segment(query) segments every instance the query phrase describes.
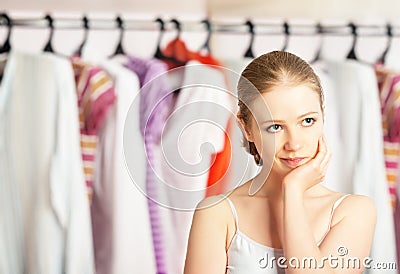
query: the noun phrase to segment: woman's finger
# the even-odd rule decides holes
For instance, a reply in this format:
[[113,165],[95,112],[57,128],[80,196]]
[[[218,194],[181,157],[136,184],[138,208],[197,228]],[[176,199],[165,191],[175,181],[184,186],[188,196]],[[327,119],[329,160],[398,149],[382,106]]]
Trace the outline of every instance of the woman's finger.
[[319,167],[320,166],[321,166],[323,160],[324,160],[326,152],[326,148],[325,150],[323,142],[321,136],[318,141],[318,150],[317,154],[314,158],[313,160],[315,165]]
[[325,157],[324,158],[321,163],[321,166],[325,171],[327,167],[330,160],[332,156],[331,150],[330,150],[325,141],[325,138],[323,138],[324,141],[323,142],[326,149]]
[[329,149],[321,164],[321,170],[325,173],[327,169],[329,162],[332,156],[332,154],[330,150]]

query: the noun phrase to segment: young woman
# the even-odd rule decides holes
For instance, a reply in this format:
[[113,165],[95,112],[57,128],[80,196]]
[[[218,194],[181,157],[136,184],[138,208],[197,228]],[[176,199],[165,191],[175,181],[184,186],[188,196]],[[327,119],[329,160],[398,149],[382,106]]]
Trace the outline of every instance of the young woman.
[[194,214],[189,240],[184,274],[212,274],[293,273],[361,273],[371,262],[368,258],[372,243],[376,220],[376,209],[371,199],[365,196],[344,194],[330,190],[320,184],[323,180],[331,154],[323,136],[324,113],[323,93],[319,79],[310,66],[302,59],[288,52],[275,51],[263,55],[253,60],[244,70],[238,84],[239,111],[237,115],[239,125],[243,130],[247,151],[253,155],[257,164],[262,165],[261,172],[253,179],[241,185],[228,194],[209,197],[200,202]]

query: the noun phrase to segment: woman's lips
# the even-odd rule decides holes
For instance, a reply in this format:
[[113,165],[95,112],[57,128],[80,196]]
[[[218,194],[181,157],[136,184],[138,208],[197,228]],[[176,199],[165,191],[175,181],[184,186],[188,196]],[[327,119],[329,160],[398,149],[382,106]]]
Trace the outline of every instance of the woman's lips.
[[282,161],[287,165],[291,167],[296,167],[300,165],[303,161],[306,158],[302,157],[304,158],[297,157],[299,158],[281,158]]

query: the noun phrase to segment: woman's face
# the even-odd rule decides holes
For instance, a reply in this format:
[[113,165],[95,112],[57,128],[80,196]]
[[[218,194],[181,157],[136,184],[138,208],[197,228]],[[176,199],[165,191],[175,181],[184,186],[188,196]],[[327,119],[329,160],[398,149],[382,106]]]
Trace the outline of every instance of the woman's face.
[[323,133],[323,115],[321,109],[319,94],[304,84],[299,86],[289,87],[282,86],[276,88],[271,91],[263,93],[252,105],[251,110],[253,114],[251,128],[248,136],[255,144],[260,155],[263,160],[263,167],[272,167],[271,172],[281,175],[287,174],[290,170],[311,160],[316,154],[318,147],[318,139]]

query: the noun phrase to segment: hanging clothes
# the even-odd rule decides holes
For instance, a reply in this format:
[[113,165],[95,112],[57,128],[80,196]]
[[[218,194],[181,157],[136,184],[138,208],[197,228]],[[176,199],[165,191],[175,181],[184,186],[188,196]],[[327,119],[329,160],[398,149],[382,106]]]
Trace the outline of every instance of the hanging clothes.
[[[338,186],[344,186],[344,190],[340,187],[336,187],[337,191],[345,192],[349,187],[353,190],[349,193],[365,195],[372,198],[377,208],[378,216],[370,256],[374,261],[387,262],[396,262],[396,256],[395,237],[393,219],[385,173],[385,166],[383,154],[383,142],[382,123],[376,76],[373,68],[355,61],[348,60],[345,62],[325,61],[325,71],[331,79],[333,93],[329,97],[336,96],[337,116],[340,135],[340,144],[333,153],[341,149],[342,170],[337,174],[341,175]],[[376,269],[368,269],[366,273],[376,273]],[[385,270],[385,273],[396,273],[396,270]]]
[[80,146],[77,99],[74,83],[74,75],[69,61],[50,54],[31,54],[12,51],[9,55],[0,91],[0,214],[2,222],[0,222],[0,273],[29,274],[94,273],[93,252],[89,206],[86,194]]
[[[99,138],[98,149],[96,157],[94,183],[93,187],[99,202],[96,211],[91,213],[97,215],[98,223],[107,222],[113,223],[107,226],[113,230],[100,229],[99,239],[103,236],[107,239],[103,241],[101,256],[104,260],[96,271],[107,273],[107,269],[111,269],[109,273],[156,273],[150,226],[150,221],[146,197],[142,190],[145,188],[146,162],[146,155],[142,135],[139,128],[139,94],[140,86],[138,76],[121,64],[127,60],[127,56],[121,55],[105,60],[97,50],[84,48],[82,58],[86,62],[94,64],[104,69],[113,80],[116,99],[107,116],[102,127],[99,132]],[[112,250],[107,248],[108,241],[112,241]],[[92,202],[92,210],[96,203]]]
[[163,182],[159,188],[164,194],[160,203],[172,209],[165,212],[167,216],[163,231],[167,249],[167,259],[168,273],[182,273],[183,269],[190,227],[195,206],[206,196],[206,188],[209,176],[209,171],[212,154],[223,149],[225,144],[225,128],[232,115],[231,109],[232,105],[232,98],[227,91],[224,73],[213,66],[205,66],[195,61],[190,61],[184,68],[173,72],[181,75],[182,82],[178,84],[181,88],[177,97],[174,108],[165,127],[162,137],[162,143],[159,149],[156,170]]
[[168,43],[166,47],[162,51],[165,58],[160,59],[167,64],[169,69],[172,69],[183,66],[189,61],[194,60],[204,64],[217,66],[221,66],[221,63],[210,54],[202,54],[199,52],[190,51],[187,47],[184,41],[179,38],[174,39]]
[[115,93],[112,80],[101,67],[94,66],[81,61],[79,57],[73,57],[71,60],[74,71],[76,84],[76,90],[78,98],[79,120],[81,131],[81,141],[82,155],[84,166],[84,171],[88,193],[89,201],[92,201],[93,189],[94,162],[97,149],[98,138],[97,134],[102,125],[110,107],[112,106],[115,100]]
[[95,173],[95,160],[98,149],[98,136],[111,107],[112,107],[116,98],[113,81],[110,77],[101,67],[92,65],[81,61],[77,56],[72,59],[72,66],[74,70],[76,82],[76,91],[78,98],[77,102],[79,111],[79,119],[80,127],[82,156],[84,167],[84,171],[89,199],[91,203],[91,214],[93,238],[95,257],[95,264],[96,272],[103,273],[109,273],[111,268],[110,257],[113,253],[112,248],[112,237],[113,223],[110,219],[107,223],[103,220],[111,218],[112,207],[104,209],[104,196],[102,196],[102,189],[97,193],[93,191],[93,181]]
[[397,254],[397,262],[400,262],[400,207],[398,197],[398,173],[400,158],[400,133],[399,129],[400,119],[400,90],[399,86],[400,80],[400,74],[386,68],[382,65],[375,65],[375,71],[378,81],[380,104],[381,102],[382,124],[383,133],[384,155],[387,180],[393,213],[395,229]]
[[[138,188],[145,185],[146,158],[143,140],[139,127],[139,78],[133,73],[114,61],[103,61],[98,64],[114,79],[115,85],[116,100],[105,120],[99,134],[98,154],[96,158],[96,170],[93,187],[99,202],[93,201],[92,208],[92,213],[97,215],[99,238],[110,238],[100,248],[98,260],[100,260],[96,273],[156,273],[154,255],[152,244],[151,229],[146,197]],[[125,165],[124,152],[133,155],[135,159],[135,169],[130,171],[135,173],[131,178],[128,170]],[[130,134],[124,135],[124,128]],[[122,143],[125,138],[126,146]]]
[[312,67],[320,79],[323,90],[324,102],[324,126],[323,130],[325,135],[326,141],[329,147],[333,152],[327,169],[325,178],[322,184],[326,187],[335,191],[346,193],[354,193],[353,185],[347,180],[343,180],[342,172],[345,168],[343,159],[346,151],[343,151],[342,146],[343,141],[341,137],[341,130],[340,117],[338,114],[339,107],[337,102],[340,98],[336,92],[335,87],[334,79],[330,74],[325,62],[321,61],[320,62],[314,63]]
[[379,94],[381,106],[383,134],[384,152],[386,171],[386,175],[391,201],[392,209],[396,208],[397,187],[398,181],[398,172],[400,157],[400,133],[399,129],[400,117],[400,91],[399,87],[400,79],[400,74],[396,74],[395,72],[383,68],[382,66],[376,65],[375,70],[378,80]]
[[155,165],[155,147],[159,145],[162,131],[171,108],[173,104],[173,98],[167,77],[167,66],[162,62],[156,59],[143,59],[131,57],[125,66],[136,73],[140,82],[140,116],[139,129],[145,144],[146,158],[146,184],[145,188],[147,197],[150,219],[157,274],[167,273],[166,258],[166,247],[164,241],[162,216],[160,216],[163,209],[159,204],[159,192],[160,184],[157,180],[157,175],[154,171]]
[[[233,132],[231,122],[229,122],[225,127],[225,144],[221,151],[216,152],[212,157],[210,164],[209,178],[207,184],[206,196],[218,195],[230,190],[229,187],[232,178],[229,169],[232,165],[232,158],[231,139]],[[222,65],[220,61],[216,59],[209,53],[203,54],[199,52],[190,51],[187,47],[184,41],[183,41],[178,37],[167,44],[167,45],[163,51],[164,56],[170,57],[162,59],[167,64],[170,69],[173,69],[181,66],[192,60],[196,61],[202,64],[208,65],[220,70],[224,74],[225,80],[226,92],[229,92],[233,98],[235,94],[231,92],[234,85],[230,85],[229,76],[226,70]],[[233,102],[229,109],[234,109],[234,105]]]

